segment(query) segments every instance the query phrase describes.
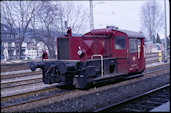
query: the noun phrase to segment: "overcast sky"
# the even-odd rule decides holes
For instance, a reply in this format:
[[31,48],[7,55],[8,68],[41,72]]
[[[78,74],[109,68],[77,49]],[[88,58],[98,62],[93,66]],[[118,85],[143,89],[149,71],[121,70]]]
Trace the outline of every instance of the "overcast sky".
[[[108,0],[101,1],[103,0],[99,0],[97,1],[93,1],[94,20],[94,28],[103,28],[107,26],[108,25],[113,25],[123,29],[131,30],[139,32],[141,30],[140,15],[141,9],[141,5],[150,0],[112,0],[106,1]],[[166,4],[167,4],[166,8],[167,12],[167,35],[170,34],[170,12],[169,8],[170,8],[168,0],[166,0]],[[156,0],[159,4],[161,8],[161,11],[162,9],[164,14],[164,0]],[[165,31],[163,30],[165,29],[161,30],[159,34],[162,39],[165,35]],[[79,1],[80,3],[86,5],[88,8],[89,6],[89,1]],[[90,29],[86,30],[89,31],[89,30]]]

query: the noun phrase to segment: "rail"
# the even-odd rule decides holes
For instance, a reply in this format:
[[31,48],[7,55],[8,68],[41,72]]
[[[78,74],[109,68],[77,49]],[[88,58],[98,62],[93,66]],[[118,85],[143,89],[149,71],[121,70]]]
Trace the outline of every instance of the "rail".
[[96,54],[91,56],[91,60],[93,60],[93,57],[97,56],[101,57],[101,76],[104,77],[103,72],[103,56],[99,54]]
[[158,87],[154,89],[152,89],[142,94],[137,95],[133,97],[127,99],[119,102],[117,103],[112,104],[108,106],[95,110],[94,112],[106,112],[110,109],[114,108],[114,107],[123,105],[130,102],[131,101],[135,100],[139,98],[142,98],[143,97],[151,94],[165,88],[170,87],[170,84],[165,84],[165,85]]

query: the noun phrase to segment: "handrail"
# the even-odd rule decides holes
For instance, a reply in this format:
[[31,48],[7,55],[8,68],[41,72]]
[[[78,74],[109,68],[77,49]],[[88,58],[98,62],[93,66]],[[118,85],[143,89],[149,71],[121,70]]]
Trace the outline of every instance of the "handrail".
[[140,59],[140,58],[141,46],[138,45],[138,59]]
[[98,56],[101,57],[101,73],[102,79],[104,77],[103,72],[103,56],[99,54],[95,54],[91,56],[91,60],[92,60],[94,56]]
[[143,44],[144,54],[144,59],[146,56],[146,50],[144,49],[146,49],[144,45]]

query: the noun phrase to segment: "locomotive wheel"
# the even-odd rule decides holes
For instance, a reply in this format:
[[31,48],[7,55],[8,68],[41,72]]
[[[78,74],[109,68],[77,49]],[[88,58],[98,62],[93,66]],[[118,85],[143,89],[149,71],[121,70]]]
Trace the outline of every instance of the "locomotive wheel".
[[60,74],[57,68],[57,66],[53,65],[50,66],[50,67],[46,72],[44,77],[47,82],[48,80],[48,83],[53,84],[51,83],[56,83],[61,81],[60,76]]

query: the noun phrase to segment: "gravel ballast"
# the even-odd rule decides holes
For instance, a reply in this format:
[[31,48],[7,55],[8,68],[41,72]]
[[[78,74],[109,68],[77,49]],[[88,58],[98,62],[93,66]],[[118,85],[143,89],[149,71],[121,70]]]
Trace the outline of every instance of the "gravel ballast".
[[80,112],[93,111],[102,107],[124,100],[128,98],[145,92],[152,89],[156,88],[165,84],[171,83],[170,82],[170,71],[169,69],[169,73],[160,75],[155,74],[151,75],[146,75],[142,77],[128,80],[117,83],[99,87],[97,88],[92,88],[88,90],[83,90],[75,91],[75,92],[59,96],[54,99],[58,101],[52,102],[53,101],[47,102],[45,102],[49,105],[45,105],[43,106],[30,109],[23,111],[30,112]]

